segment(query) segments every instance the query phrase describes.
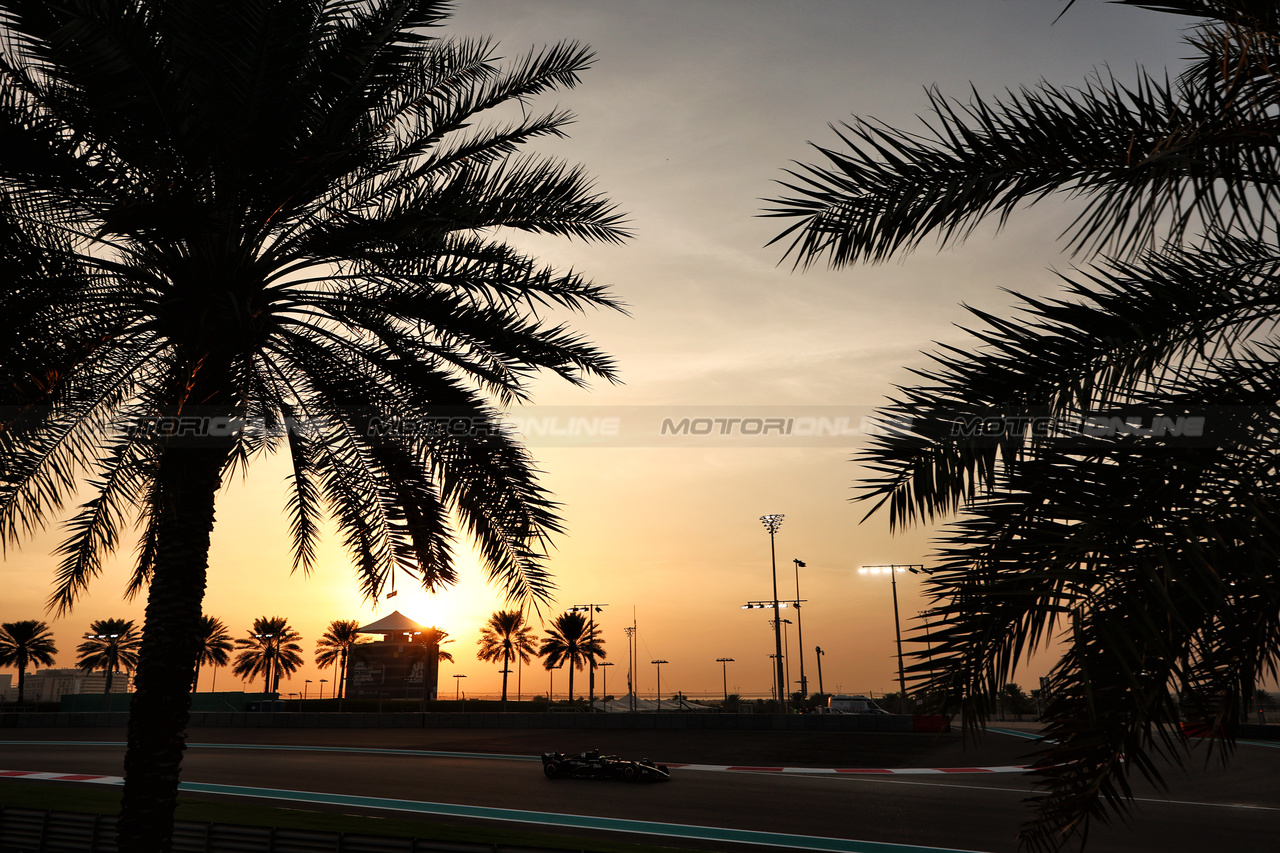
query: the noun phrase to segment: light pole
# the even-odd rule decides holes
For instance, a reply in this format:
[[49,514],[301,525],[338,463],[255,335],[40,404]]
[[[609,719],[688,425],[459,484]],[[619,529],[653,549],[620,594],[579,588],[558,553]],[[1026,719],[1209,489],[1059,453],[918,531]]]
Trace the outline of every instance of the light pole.
[[455,701],[460,703],[460,680],[467,677],[465,674],[454,674],[455,682]]
[[633,643],[637,630],[636,625],[625,627],[624,631],[628,639],[628,670],[627,675],[629,694],[629,710],[634,712],[636,709],[636,702],[637,698],[636,694],[635,677],[635,655],[633,649]]
[[615,665],[613,662],[607,661],[598,664],[603,669],[602,677],[602,709],[607,710],[608,693],[607,690],[607,669],[603,668]]
[[722,663],[722,671],[724,691],[724,700],[727,706],[727,662],[734,662],[734,659],[730,658],[718,658],[717,661]]
[[789,687],[790,682],[789,673],[789,638],[787,634],[786,626],[793,624],[790,619],[781,619],[784,646],[783,647],[784,656],[785,676],[783,684]]
[[783,670],[782,643],[776,573],[776,558],[775,535],[785,516],[781,514],[768,514],[760,517],[760,520],[769,534],[771,549],[771,564],[773,584],[773,602],[775,625],[776,669],[775,675],[778,688],[777,693],[782,713],[787,711]]
[[[610,606],[606,604],[587,604],[585,605],[574,605],[569,608],[569,612],[587,612],[589,616],[589,642],[593,647],[595,643],[594,620],[594,614],[602,611],[603,607]],[[596,666],[594,654],[589,650],[588,655],[589,681],[589,702],[588,709],[593,708],[594,702],[594,673]]]
[[[110,688],[114,677],[115,669],[115,664],[109,664],[104,673],[105,683],[103,706],[104,711],[108,707],[109,699],[107,698],[110,693]],[[123,635],[118,633],[110,634],[87,634],[83,636],[87,639],[104,639],[109,640],[108,646],[115,651],[116,641]]]
[[652,660],[651,663],[657,666],[657,711],[661,712],[661,698],[660,679],[661,665],[669,662],[665,660]]
[[549,688],[548,697],[549,703],[554,703],[554,671],[564,666],[563,663],[558,666],[553,667],[549,666],[547,667],[549,674]]
[[[104,711],[109,708],[111,688],[116,668],[115,663],[109,662],[104,672],[104,689],[102,703],[102,707]],[[123,634],[113,633],[111,634],[88,634],[84,635],[86,639],[104,639],[109,640],[108,647],[114,652],[118,653],[116,643]],[[23,697],[19,696],[20,703]],[[214,670],[216,679],[216,666]]]
[[799,683],[803,699],[807,700],[808,692],[803,659],[803,640],[800,599],[799,576],[799,569],[807,566],[801,559],[792,559],[796,567],[796,599],[795,606],[797,614],[798,646],[799,653],[800,675]]
[[825,653],[820,646],[816,646],[815,649],[818,668],[819,686],[819,696],[826,695],[823,687],[821,663],[822,657]]
[[858,573],[867,574],[889,574],[891,581],[894,608],[895,634],[897,647],[898,669],[903,712],[906,711],[908,699],[906,690],[900,629],[899,612],[896,590],[896,574],[910,571],[914,574],[924,572],[924,566],[918,564],[910,565],[889,564],[889,565],[861,566]]
[[319,680],[320,686],[320,699],[323,700],[323,692],[325,688],[324,686],[329,680],[323,678]]
[[304,679],[303,700],[305,701],[307,697],[308,686],[313,681],[307,678],[305,681]]
[[273,633],[263,633],[259,634],[253,634],[255,638],[267,640],[264,652],[264,657],[266,661],[267,678],[266,693],[271,694],[277,692],[273,687],[273,674],[278,683],[278,673],[273,673],[274,667],[275,651],[273,640],[277,635]]

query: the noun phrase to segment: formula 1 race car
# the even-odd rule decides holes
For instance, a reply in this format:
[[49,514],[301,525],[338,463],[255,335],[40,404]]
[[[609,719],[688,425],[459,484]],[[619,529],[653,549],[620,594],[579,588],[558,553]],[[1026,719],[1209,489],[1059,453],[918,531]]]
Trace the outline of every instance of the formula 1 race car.
[[667,766],[656,764],[647,758],[636,761],[623,759],[613,755],[602,755],[597,751],[591,751],[569,755],[556,752],[542,753],[544,774],[551,779],[565,778],[619,780],[630,782],[653,782],[670,780]]

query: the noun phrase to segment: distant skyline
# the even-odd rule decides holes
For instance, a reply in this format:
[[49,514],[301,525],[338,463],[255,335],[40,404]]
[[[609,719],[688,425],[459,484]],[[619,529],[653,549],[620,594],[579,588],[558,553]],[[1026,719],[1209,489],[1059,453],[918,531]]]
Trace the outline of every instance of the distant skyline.
[[[771,689],[772,617],[740,605],[772,597],[768,536],[757,518],[770,512],[787,515],[776,537],[779,596],[794,598],[798,558],[807,677],[817,690],[815,646],[823,646],[823,684],[829,692],[884,692],[898,689],[889,578],[857,574],[860,564],[930,564],[928,530],[891,536],[882,516],[858,524],[868,508],[854,502],[861,435],[831,435],[837,422],[856,425],[928,361],[920,352],[967,341],[962,303],[1008,314],[1014,299],[1001,289],[1051,293],[1072,262],[1055,238],[1076,211],[1068,199],[1048,201],[1014,218],[1002,234],[981,228],[966,245],[940,254],[931,246],[882,266],[794,271],[772,240],[783,223],[758,215],[792,161],[812,162],[819,154],[807,143],[837,144],[830,126],[857,115],[915,128],[929,85],[964,101],[971,84],[986,96],[1039,82],[1078,86],[1097,69],[1129,81],[1137,64],[1177,72],[1180,18],[1086,0],[1055,22],[1065,3],[1048,0],[827,0],[647,0],[642,4],[595,0],[464,0],[441,35],[493,36],[511,57],[534,45],[569,39],[594,47],[598,61],[576,90],[533,101],[532,110],[566,107],[579,115],[570,139],[541,141],[534,148],[581,164],[630,218],[636,237],[623,246],[590,246],[548,238],[520,238],[539,257],[609,284],[630,311],[566,318],[617,359],[623,383],[584,391],[552,378],[539,382],[534,407],[517,413],[566,525],[549,560],[560,590],[546,617],[574,604],[608,604],[597,617],[611,662],[610,693],[625,693],[628,625],[637,620],[640,693],[652,696],[656,673],[648,661],[661,658],[663,693],[720,694],[724,656],[730,693],[765,694]],[[469,694],[500,692],[500,667],[476,661],[478,631],[492,612],[506,607],[465,547],[460,550],[458,587],[430,597],[398,578],[396,597],[363,603],[349,561],[333,534],[326,536],[312,577],[291,576],[282,459],[263,458],[219,497],[205,610],[243,637],[257,616],[285,616],[302,635],[306,664],[281,690],[301,693],[305,679],[333,678],[312,665],[314,645],[332,619],[374,620],[394,611],[449,632],[455,664],[441,664],[440,694],[453,696],[455,673]],[[59,667],[74,666],[74,649],[91,620],[118,616],[142,622],[142,601],[121,602],[131,553],[121,554],[71,615],[54,620],[45,613],[61,532],[54,528],[5,553],[0,621],[47,618],[57,634]],[[903,574],[897,586],[904,629],[925,606],[919,576]],[[716,419],[729,420],[761,420],[760,434],[721,435]],[[546,692],[548,674],[524,668],[522,693]],[[1028,690],[1049,665],[1043,656],[1017,677]],[[690,419],[686,435],[661,434],[664,421]],[[791,433],[764,427],[765,419],[791,420]],[[791,632],[792,681],[798,680],[797,637]],[[227,670],[215,677],[218,688],[240,687]]]

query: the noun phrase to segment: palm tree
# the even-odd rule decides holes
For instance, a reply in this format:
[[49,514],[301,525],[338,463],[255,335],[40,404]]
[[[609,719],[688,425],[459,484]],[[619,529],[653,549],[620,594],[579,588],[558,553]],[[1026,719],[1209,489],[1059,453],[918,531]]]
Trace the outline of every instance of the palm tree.
[[955,104],[933,94],[932,138],[861,121],[845,126],[839,148],[823,149],[826,166],[801,166],[769,214],[795,220],[780,236],[798,264],[885,260],[932,235],[954,243],[987,217],[1005,220],[1020,203],[1070,195],[1085,202],[1067,237],[1075,251],[1096,257],[1092,267],[1068,279],[1063,299],[1025,299],[1016,321],[974,311],[981,325],[974,350],[945,350],[919,387],[904,388],[884,412],[887,429],[869,448],[865,498],[886,509],[891,527],[949,519],[928,587],[938,606],[930,617],[934,679],[923,660],[913,667],[917,679],[962,706],[970,725],[983,724],[993,688],[1008,681],[1025,656],[1059,636],[1064,650],[1047,683],[1046,728],[1036,768],[1046,789],[1023,842],[1050,849],[1127,807],[1130,766],[1159,779],[1151,755],[1182,756],[1175,694],[1188,697],[1187,711],[1229,740],[1241,701],[1261,674],[1276,672],[1280,651],[1277,503],[1275,402],[1280,392],[1275,326],[1280,317],[1280,252],[1275,242],[1280,180],[1274,108],[1280,101],[1280,7],[1243,0],[1122,0],[1130,5],[1202,18],[1186,38],[1196,57],[1174,83],[1142,73],[1134,86],[1103,76],[1076,90],[1045,85],[1003,99]]
[[77,648],[78,657],[77,666],[87,671],[102,668],[105,673],[105,684],[104,693],[110,693],[114,675],[122,667],[127,671],[135,670],[138,660],[138,651],[141,645],[141,635],[135,628],[132,620],[106,619],[91,622],[89,633]]
[[456,642],[448,636],[448,631],[434,627],[427,627],[421,632],[415,632],[407,637],[408,647],[405,653],[407,662],[416,667],[416,662],[422,661],[422,691],[421,698],[425,703],[429,682],[430,668],[427,664],[427,650],[434,648],[437,662],[454,662],[452,654],[441,647],[445,644]]
[[233,674],[249,680],[259,675],[264,676],[264,693],[277,693],[281,674],[292,675],[302,664],[300,639],[301,635],[288,624],[285,617],[257,617],[248,637],[235,639],[235,647],[238,651],[233,667]]
[[538,654],[545,658],[544,667],[549,670],[568,663],[568,688],[569,702],[573,702],[574,669],[580,670],[587,664],[607,657],[603,649],[604,640],[599,639],[600,628],[592,627],[583,613],[571,611],[562,614],[553,620],[540,646]]
[[229,662],[229,656],[233,648],[232,639],[226,626],[220,619],[202,614],[196,632],[200,643],[192,686],[192,693],[196,692],[200,668],[205,665],[224,668]]
[[336,679],[336,694],[340,699],[345,697],[347,666],[350,650],[353,645],[370,640],[356,632],[360,622],[353,620],[333,620],[328,629],[317,642],[315,654],[315,663],[322,668],[331,665],[340,670]]
[[529,663],[532,655],[537,654],[537,648],[534,643],[532,627],[526,624],[523,612],[518,610],[495,612],[481,629],[477,657],[481,661],[502,663],[502,703],[505,710],[507,699],[507,688],[510,665],[517,657],[524,663]]
[[454,659],[453,655],[442,647],[444,644],[456,642],[455,639],[448,638],[448,632],[435,627],[428,627],[422,634],[421,642],[428,644],[436,644],[438,649],[437,657],[440,662],[446,662],[453,663]]
[[[553,588],[542,554],[559,520],[526,452],[499,423],[498,406],[527,398],[533,377],[547,369],[576,384],[615,377],[610,359],[547,313],[617,306],[608,293],[576,272],[547,268],[501,239],[513,230],[615,243],[627,236],[621,217],[580,168],[517,153],[532,140],[562,134],[570,113],[527,109],[536,95],[574,87],[593,57],[583,45],[560,43],[499,65],[492,42],[438,36],[450,6],[442,0],[225,0],[183,5],[145,0],[70,6],[7,0],[0,112],[0,216],[6,221],[4,266],[17,268],[31,289],[3,296],[6,315],[31,340],[4,352],[3,372],[22,379],[1,393],[20,402],[0,425],[0,527],[12,541],[54,513],[85,471],[92,495],[71,520],[51,603],[60,614],[73,606],[136,514],[141,517],[139,557],[130,589],[149,597],[130,726],[119,834],[122,851],[161,850],[171,830],[188,699],[194,668],[216,493],[229,474],[267,451],[287,453],[294,568],[310,572],[326,515],[337,523],[366,597],[375,598],[396,571],[435,591],[454,582],[454,520],[476,541],[488,576],[517,601],[546,601]],[[487,124],[494,108],[515,104],[524,112]]]
[[33,620],[25,620],[0,624],[0,666],[15,666],[18,671],[17,689],[19,703],[25,701],[25,676],[27,666],[32,663],[47,666],[52,666],[57,651],[51,631],[45,622]]

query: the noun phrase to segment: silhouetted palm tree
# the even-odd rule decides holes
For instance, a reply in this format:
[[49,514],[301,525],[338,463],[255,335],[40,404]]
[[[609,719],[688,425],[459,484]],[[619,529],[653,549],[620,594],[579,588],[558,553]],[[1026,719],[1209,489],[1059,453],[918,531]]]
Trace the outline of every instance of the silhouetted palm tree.
[[440,662],[454,662],[454,658],[451,653],[442,648],[444,644],[457,642],[448,636],[448,632],[433,626],[426,629],[421,638],[421,642],[429,644],[433,643],[437,645],[437,657]]
[[33,663],[48,666],[52,666],[57,649],[48,625],[42,621],[32,620],[24,620],[0,624],[0,666],[15,666],[18,671],[17,689],[19,702],[25,701],[25,676],[27,666]]
[[347,668],[350,650],[353,645],[370,640],[356,632],[360,622],[353,620],[336,620],[331,622],[328,629],[317,642],[315,657],[316,664],[321,667],[332,665],[339,669],[335,695],[339,698],[345,698]]
[[[7,0],[0,119],[6,152],[0,162],[4,256],[34,287],[2,298],[27,342],[3,353],[23,403],[5,423],[0,452],[0,528],[12,539],[53,513],[84,471],[92,494],[72,521],[53,600],[59,612],[71,607],[140,509],[141,547],[131,590],[148,589],[148,606],[132,711],[119,832],[122,851],[158,851],[171,831],[188,698],[199,650],[196,640],[217,491],[229,472],[265,452],[288,453],[295,568],[310,571],[325,516],[337,522],[366,596],[376,597],[393,572],[410,572],[429,590],[453,583],[454,519],[476,540],[488,576],[518,600],[546,600],[552,588],[542,555],[559,521],[525,450],[498,424],[498,406],[527,398],[532,377],[547,369],[575,383],[614,376],[611,361],[549,314],[615,304],[604,290],[575,272],[551,269],[501,240],[516,231],[616,242],[627,236],[619,216],[579,167],[515,153],[533,139],[562,134],[571,114],[528,110],[534,96],[574,86],[593,58],[580,44],[557,44],[499,65],[492,42],[437,36],[451,6],[442,0],[211,0],[199,3],[54,4]],[[489,111],[512,103],[525,111],[487,126]]]
[[421,661],[422,690],[421,699],[426,700],[431,669],[426,658],[429,649],[433,649],[437,662],[454,662],[452,654],[441,647],[445,644],[456,642],[448,636],[448,632],[433,626],[425,628],[422,632],[416,632],[408,637],[408,648],[405,653],[407,661],[415,670]]
[[89,671],[101,668],[105,673],[104,693],[110,693],[115,673],[121,670],[131,671],[136,668],[142,635],[135,629],[133,620],[107,619],[91,622],[89,633],[77,648],[78,658],[77,667]]
[[249,680],[259,675],[264,676],[264,693],[277,693],[281,674],[292,675],[302,664],[300,634],[289,626],[285,618],[276,616],[256,618],[248,637],[235,639],[235,647],[238,651],[233,667],[233,674]]
[[890,527],[959,516],[944,532],[928,589],[937,602],[930,614],[933,665],[915,664],[916,681],[962,705],[969,725],[984,723],[993,686],[1006,683],[1026,656],[1059,636],[1063,652],[1047,683],[1046,727],[1036,768],[1047,789],[1023,841],[1050,849],[1127,806],[1130,768],[1160,778],[1152,753],[1182,758],[1176,693],[1189,699],[1183,709],[1229,739],[1241,703],[1280,659],[1280,528],[1275,525],[1280,483],[1272,473],[1280,445],[1275,400],[1280,399],[1280,245],[1280,160],[1275,113],[1280,93],[1280,5],[1249,0],[1121,0],[1128,4],[1202,18],[1187,33],[1194,58],[1175,83],[1142,73],[1134,86],[1103,75],[1081,88],[1036,87],[996,101],[951,102],[934,93],[932,132],[924,135],[861,121],[845,126],[840,147],[822,150],[826,165],[801,167],[771,214],[796,220],[782,235],[797,263],[877,261],[914,248],[927,236],[954,243],[991,216],[1003,222],[1021,204],[1073,196],[1085,202],[1067,237],[1078,253],[1109,252],[1069,280],[1060,299],[1026,299],[1015,321],[978,312],[977,345],[944,350],[920,387],[905,387],[884,413],[885,429],[867,453],[866,497],[887,509]]
[[192,692],[196,692],[200,669],[204,665],[219,667],[227,666],[230,659],[229,655],[233,649],[233,642],[225,623],[214,617],[202,615],[197,628],[197,635],[200,642],[200,648],[198,653],[192,687]]
[[569,701],[573,702],[574,669],[580,670],[591,661],[604,659],[606,655],[603,649],[604,640],[599,639],[600,628],[592,628],[586,616],[576,611],[571,611],[554,618],[539,648],[539,655],[545,658],[544,667],[548,670],[568,663]]
[[481,630],[478,641],[480,648],[476,657],[482,661],[502,663],[502,700],[504,708],[507,701],[507,688],[510,665],[517,657],[524,663],[529,663],[532,655],[537,654],[532,627],[525,622],[523,611],[518,610],[494,612]]

